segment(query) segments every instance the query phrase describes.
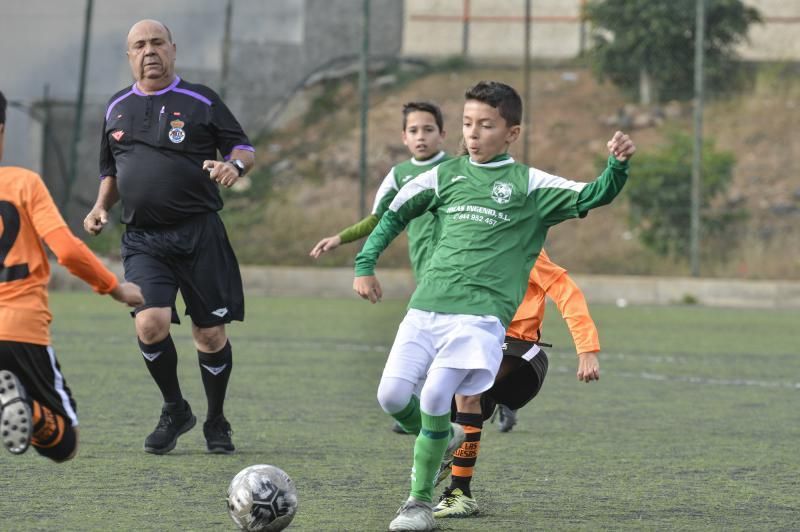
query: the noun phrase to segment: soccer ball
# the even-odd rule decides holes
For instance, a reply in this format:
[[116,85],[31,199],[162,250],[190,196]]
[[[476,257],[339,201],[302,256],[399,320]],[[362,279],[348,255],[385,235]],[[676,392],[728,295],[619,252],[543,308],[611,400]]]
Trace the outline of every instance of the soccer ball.
[[294,481],[281,469],[271,465],[260,464],[247,467],[239,472],[232,480],[227,490],[227,503],[229,515],[239,528],[246,531],[258,531],[271,532],[283,530],[290,524],[297,511],[297,495]]

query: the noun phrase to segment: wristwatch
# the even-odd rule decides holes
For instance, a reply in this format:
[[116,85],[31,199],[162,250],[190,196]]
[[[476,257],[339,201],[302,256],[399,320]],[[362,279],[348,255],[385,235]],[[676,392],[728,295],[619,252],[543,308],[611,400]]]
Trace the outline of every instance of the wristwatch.
[[240,160],[238,159],[235,159],[228,161],[237,169],[239,177],[240,177],[244,174],[245,170],[245,164]]

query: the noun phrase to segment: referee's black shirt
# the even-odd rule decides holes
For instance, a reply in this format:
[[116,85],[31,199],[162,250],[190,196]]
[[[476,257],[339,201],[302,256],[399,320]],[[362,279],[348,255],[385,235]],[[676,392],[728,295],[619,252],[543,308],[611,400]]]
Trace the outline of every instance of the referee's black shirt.
[[170,86],[151,95],[144,94],[134,85],[118,92],[110,99],[105,117],[100,156],[100,176],[116,176],[123,210],[122,221],[132,227],[143,228],[174,224],[198,214],[220,210],[223,204],[217,185],[202,168],[203,160],[217,160],[217,150],[227,159],[234,148],[254,151],[249,140],[233,115],[215,92],[202,85],[189,83],[177,77]]

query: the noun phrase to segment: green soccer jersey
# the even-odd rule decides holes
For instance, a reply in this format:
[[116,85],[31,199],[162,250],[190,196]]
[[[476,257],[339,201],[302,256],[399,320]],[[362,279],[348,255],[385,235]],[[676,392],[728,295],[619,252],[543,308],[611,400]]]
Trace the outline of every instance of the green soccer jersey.
[[[423,172],[430,170],[439,164],[452,158],[441,150],[437,155],[422,162],[412,158],[393,167],[383,180],[377,192],[373,208],[372,214],[381,219],[400,190],[408,183]],[[438,232],[436,220],[434,213],[428,211],[410,221],[407,226],[409,253],[412,269],[415,279],[419,282],[434,246],[438,238]]]
[[356,259],[355,276],[373,275],[378,256],[412,219],[429,210],[437,216],[439,234],[425,271],[409,303],[409,308],[446,313],[496,316],[507,327],[524,295],[530,271],[543,245],[549,227],[568,219],[585,216],[590,209],[609,203],[619,192],[627,179],[628,164],[609,157],[607,167],[593,183],[583,183],[572,181],[517,163],[506,154],[488,163],[475,163],[467,156],[451,159],[413,179],[398,192]]

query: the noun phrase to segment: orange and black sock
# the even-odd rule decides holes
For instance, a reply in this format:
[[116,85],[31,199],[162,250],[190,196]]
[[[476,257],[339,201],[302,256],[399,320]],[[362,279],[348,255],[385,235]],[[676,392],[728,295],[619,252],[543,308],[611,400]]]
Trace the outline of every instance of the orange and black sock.
[[462,445],[454,452],[453,459],[450,489],[454,489],[459,488],[466,496],[471,497],[470,485],[472,478],[475,465],[479,451],[483,422],[483,418],[482,414],[476,414],[457,412],[455,422],[463,426],[466,437]]
[[55,461],[62,461],[67,459],[73,452],[77,443],[75,431],[71,424],[62,416],[54,412],[36,400],[32,401],[33,432],[31,443],[38,453]]

